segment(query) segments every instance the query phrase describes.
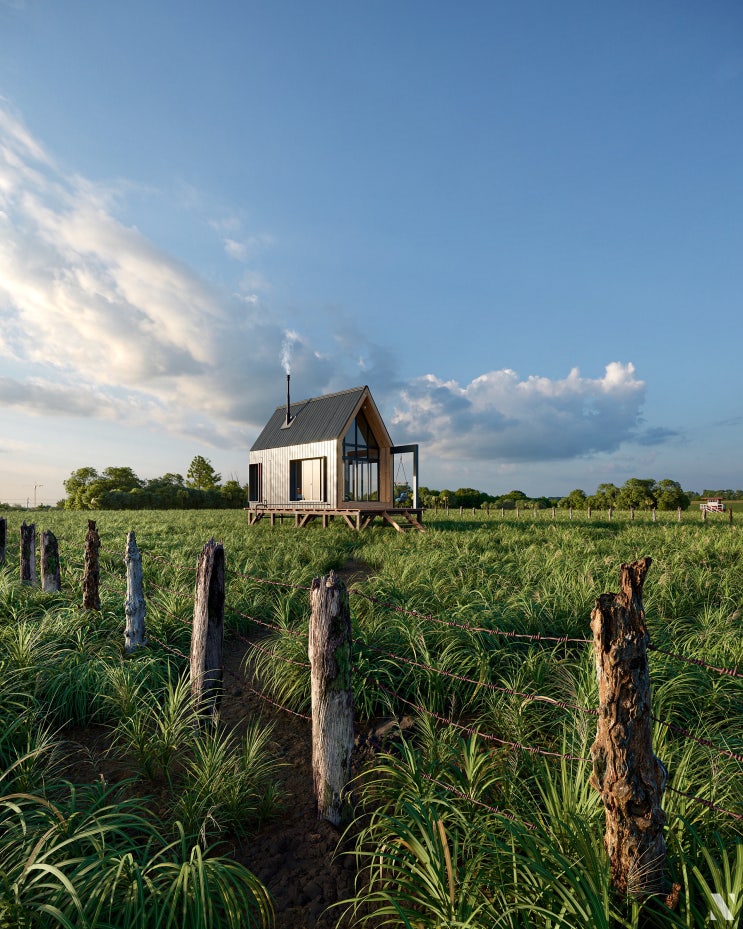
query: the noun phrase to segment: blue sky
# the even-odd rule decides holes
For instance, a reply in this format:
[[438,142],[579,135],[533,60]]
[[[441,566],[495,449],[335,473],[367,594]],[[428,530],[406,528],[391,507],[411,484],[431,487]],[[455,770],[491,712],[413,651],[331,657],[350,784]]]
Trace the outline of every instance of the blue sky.
[[247,451],[270,413],[284,398],[282,347],[290,350],[294,398],[369,384],[396,443],[421,442],[421,481],[428,486],[556,494],[636,477],[674,478],[687,489],[743,486],[743,417],[739,358],[743,321],[743,10],[739,2],[401,2],[139,2],[0,0],[0,500],[55,502],[73,468],[129,465],[142,477],[185,471],[196,453],[208,457],[225,478],[247,479]]

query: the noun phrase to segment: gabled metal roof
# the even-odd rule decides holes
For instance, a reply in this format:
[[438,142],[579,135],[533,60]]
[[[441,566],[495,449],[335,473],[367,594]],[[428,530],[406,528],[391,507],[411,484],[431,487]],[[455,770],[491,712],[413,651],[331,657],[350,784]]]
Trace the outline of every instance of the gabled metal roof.
[[341,437],[353,414],[365,394],[371,399],[371,395],[367,387],[363,386],[336,393],[291,403],[291,424],[285,427],[286,415],[286,405],[278,406],[251,448],[254,451],[298,445]]

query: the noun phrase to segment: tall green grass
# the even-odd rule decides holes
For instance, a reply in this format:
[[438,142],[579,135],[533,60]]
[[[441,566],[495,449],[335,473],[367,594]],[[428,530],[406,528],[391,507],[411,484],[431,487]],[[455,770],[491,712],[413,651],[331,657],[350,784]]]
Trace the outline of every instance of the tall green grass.
[[[415,732],[369,767],[355,788],[360,801],[355,855],[360,867],[356,896],[344,906],[347,917],[376,926],[705,926],[718,899],[743,899],[742,823],[727,813],[743,815],[742,764],[684,734],[742,754],[743,682],[667,655],[662,650],[720,667],[742,669],[743,541],[736,525],[659,513],[658,520],[557,515],[426,514],[427,533],[401,535],[380,527],[358,534],[336,523],[327,530],[246,525],[242,512],[192,513],[39,513],[38,528],[51,528],[60,540],[64,591],[52,596],[19,586],[16,555],[0,573],[0,664],[8,686],[0,692],[3,720],[26,718],[0,735],[0,754],[11,792],[26,792],[49,804],[59,773],[54,731],[70,725],[106,724],[119,734],[115,743],[133,762],[142,782],[173,786],[171,816],[202,857],[209,842],[227,830],[255,829],[276,799],[270,768],[270,737],[255,727],[250,745],[233,743],[225,732],[193,737],[198,727],[177,728],[190,712],[177,695],[189,642],[195,562],[210,536],[225,541],[228,635],[259,633],[261,649],[248,650],[248,661],[270,699],[301,713],[309,710],[309,671],[307,667],[308,588],[312,579],[352,560],[368,569],[352,590],[356,714],[360,718],[416,716]],[[597,595],[617,588],[619,564],[647,555],[654,559],[643,589],[650,637],[655,749],[668,768],[668,876],[682,885],[677,911],[615,898],[609,888],[603,843],[603,813],[583,762],[520,750],[511,743],[585,759],[595,732],[596,683],[590,644],[511,639],[494,631],[590,639],[589,616]],[[124,543],[133,527],[143,554],[150,646],[132,659],[123,658]],[[83,543],[89,515],[97,519],[102,542],[101,613],[80,612]],[[205,775],[216,767],[228,773],[235,790],[219,798]],[[249,796],[250,818],[242,824],[234,818],[235,796]],[[180,739],[190,747],[182,759],[171,747]],[[251,785],[244,779],[248,766],[262,773]],[[180,866],[196,860],[179,845]],[[270,634],[250,617],[276,627]],[[179,842],[177,827],[163,842]]]

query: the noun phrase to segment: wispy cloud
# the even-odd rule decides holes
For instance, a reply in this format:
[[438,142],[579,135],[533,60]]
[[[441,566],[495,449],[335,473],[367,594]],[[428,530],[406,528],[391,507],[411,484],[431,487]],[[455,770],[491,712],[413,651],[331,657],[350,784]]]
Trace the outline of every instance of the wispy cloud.
[[[0,378],[0,403],[37,415],[92,417],[163,429],[218,446],[244,446],[279,400],[282,356],[291,334],[291,369],[303,397],[368,382],[384,410],[393,412],[390,423],[396,440],[424,442],[427,456],[451,460],[514,462],[567,459],[615,450],[624,442],[659,444],[674,436],[668,429],[643,430],[642,414],[646,386],[629,363],[611,362],[600,378],[584,378],[575,368],[565,378],[521,377],[509,369],[485,373],[464,386],[432,374],[411,381],[403,379],[394,351],[372,341],[337,308],[312,321],[311,335],[260,304],[259,294],[270,289],[258,268],[242,267],[235,295],[218,289],[116,216],[130,186],[125,182],[105,186],[64,172],[0,98],[0,357],[13,360],[16,378]],[[241,218],[229,216],[211,224],[232,256],[243,263],[274,243],[270,236],[246,234]],[[25,365],[30,373],[24,380],[17,372]]]

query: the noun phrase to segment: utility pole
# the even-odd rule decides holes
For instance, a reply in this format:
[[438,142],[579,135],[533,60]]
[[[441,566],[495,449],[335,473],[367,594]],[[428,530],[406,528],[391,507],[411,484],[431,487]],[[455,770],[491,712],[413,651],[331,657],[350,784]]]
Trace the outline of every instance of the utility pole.
[[37,488],[43,487],[45,485],[39,484],[35,484],[34,487],[34,509],[36,509],[37,503]]

